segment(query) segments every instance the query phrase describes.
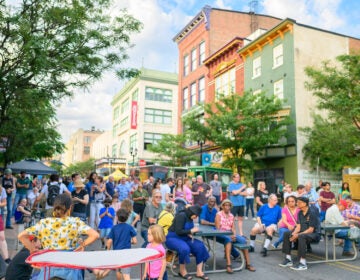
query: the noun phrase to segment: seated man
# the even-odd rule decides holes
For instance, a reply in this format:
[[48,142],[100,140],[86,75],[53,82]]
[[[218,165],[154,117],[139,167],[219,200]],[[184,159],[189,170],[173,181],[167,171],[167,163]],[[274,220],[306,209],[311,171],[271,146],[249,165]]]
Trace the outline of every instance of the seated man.
[[252,229],[250,233],[250,247],[249,252],[254,252],[256,235],[265,232],[266,238],[265,243],[264,241],[264,246],[261,252],[265,258],[267,255],[267,249],[271,242],[274,233],[277,229],[277,225],[282,217],[281,211],[281,207],[277,205],[278,200],[276,194],[271,194],[268,199],[268,203],[263,205],[259,210],[257,214],[257,222]]
[[199,218],[199,220],[200,224],[204,225],[208,225],[215,226],[215,218],[218,211],[217,210],[215,207],[216,205],[216,199],[214,196],[210,196],[208,199],[207,204],[203,205],[202,208],[201,214]]
[[[348,222],[343,219],[345,218],[341,215],[341,211],[344,211],[348,206],[347,202],[344,200],[340,200],[337,204],[333,204],[330,208],[327,209],[325,219],[325,223],[333,225],[343,225],[347,226]],[[343,256],[354,256],[354,253],[349,250],[351,250],[352,242],[348,237],[348,229],[338,229],[340,230],[335,230],[335,237],[337,238],[344,239]]]
[[28,199],[25,198],[21,199],[15,211],[14,217],[17,224],[24,224],[27,226],[31,219],[31,211],[27,206],[27,200]]
[[345,221],[349,221],[353,223],[357,226],[360,227],[360,205],[356,204],[353,200],[351,196],[352,195],[350,195],[345,198],[344,198],[347,203],[347,207],[348,206],[342,213],[343,218],[344,216]]
[[[285,253],[285,258],[283,262],[278,266],[285,267],[290,267],[295,270],[307,270],[306,257],[307,244],[309,244],[312,242],[318,242],[320,239],[320,221],[318,216],[315,212],[310,210],[309,205],[309,199],[305,197],[299,197],[297,200],[297,205],[300,210],[298,217],[297,223],[294,231],[290,232],[285,232],[284,236],[282,252]],[[294,266],[291,257],[291,242],[298,242],[298,256],[300,259],[298,266]]]

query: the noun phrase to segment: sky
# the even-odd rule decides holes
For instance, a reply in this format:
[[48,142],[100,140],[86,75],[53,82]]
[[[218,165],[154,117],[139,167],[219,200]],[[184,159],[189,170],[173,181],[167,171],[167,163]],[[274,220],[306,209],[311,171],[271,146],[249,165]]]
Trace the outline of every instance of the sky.
[[[218,0],[212,1],[190,0],[114,0],[114,5],[112,12],[125,8],[132,15],[143,23],[144,27],[141,33],[133,36],[132,40],[135,45],[128,53],[131,58],[122,66],[138,68],[142,67],[172,72],[178,72],[178,56],[177,45],[171,39],[206,5],[216,8],[250,12],[249,0]],[[300,23],[309,25],[358,38],[360,38],[360,0],[257,0],[256,12],[282,18],[291,18]],[[96,129],[109,130],[112,126],[112,109],[110,104],[114,96],[122,89],[126,81],[121,81],[116,78],[114,73],[104,73],[103,79],[97,82],[87,91],[76,91],[72,99],[64,99],[57,109],[58,129],[62,136],[64,142],[68,141],[72,133],[76,132],[79,128],[89,129],[94,125]]]

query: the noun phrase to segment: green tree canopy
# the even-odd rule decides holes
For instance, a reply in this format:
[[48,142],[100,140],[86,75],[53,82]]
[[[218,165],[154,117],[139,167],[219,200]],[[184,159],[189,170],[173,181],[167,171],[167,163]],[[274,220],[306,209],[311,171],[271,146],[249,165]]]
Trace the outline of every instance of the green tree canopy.
[[312,167],[320,166],[332,171],[339,171],[344,166],[360,166],[360,54],[354,54],[350,55],[342,55],[337,57],[337,65],[328,61],[322,63],[320,70],[313,67],[308,67],[304,70],[311,80],[305,84],[309,88],[318,99],[318,108],[325,110],[327,115],[326,119],[322,118],[318,115],[314,115],[314,126],[305,128],[303,130],[308,138],[308,142],[304,147],[305,158],[309,160]]
[[88,160],[83,162],[79,162],[74,164],[72,164],[63,171],[63,174],[69,176],[70,176],[74,173],[76,173],[80,174],[82,178],[85,178],[89,176],[89,174],[95,170],[95,159],[92,158]]
[[156,153],[160,157],[153,160],[158,161],[162,161],[165,165],[170,166],[184,166],[194,159],[194,155],[193,151],[190,151],[185,148],[185,144],[187,140],[186,135],[178,135],[164,134],[161,140],[159,140],[156,144],[149,146],[149,151]]
[[223,163],[225,167],[236,167],[239,173],[251,172],[255,164],[260,153],[269,145],[278,145],[281,138],[287,135],[287,125],[291,123],[290,117],[276,118],[276,116],[282,108],[282,102],[278,99],[263,92],[258,94],[253,94],[249,92],[245,92],[243,96],[235,94],[223,98],[212,104],[206,104],[204,107],[205,116],[204,123],[200,122],[196,115],[192,114],[185,118],[184,123],[193,140],[203,140],[210,141],[214,146],[218,146],[220,150],[226,151],[230,154]]
[[[99,80],[106,71],[114,70],[120,78],[130,77],[139,73],[134,69],[125,69],[120,66],[128,57],[126,53],[131,46],[130,36],[140,30],[143,25],[124,10],[117,11],[117,17],[110,17],[109,9],[113,2],[112,0],[75,0],[71,1],[55,0],[22,0],[17,6],[10,6],[11,1],[0,0],[0,135],[5,142],[8,154],[3,155],[3,161],[15,161],[23,156],[11,150],[11,146],[19,143],[27,137],[32,139],[30,146],[26,146],[26,150],[30,151],[36,144],[48,142],[42,135],[53,135],[52,139],[56,146],[55,150],[61,147],[55,126],[56,105],[64,96],[72,96],[75,90],[80,88],[87,89],[94,81]],[[40,122],[36,115],[43,110],[47,112]],[[35,129],[21,124],[31,122]],[[48,130],[40,133],[42,125]],[[27,130],[25,136],[21,130]]]

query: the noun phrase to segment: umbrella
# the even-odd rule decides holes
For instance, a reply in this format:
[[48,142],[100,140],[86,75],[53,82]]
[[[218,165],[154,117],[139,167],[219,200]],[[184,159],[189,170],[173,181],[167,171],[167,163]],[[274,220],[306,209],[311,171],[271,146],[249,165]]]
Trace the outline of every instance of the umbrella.
[[122,172],[123,171],[117,170],[115,171],[109,175],[104,177],[104,180],[107,180],[109,176],[113,176],[115,181],[117,181],[124,177],[126,178],[129,177]]
[[40,175],[57,174],[58,172],[54,169],[49,167],[43,163],[43,162],[32,159],[26,159],[21,161],[13,163],[14,164],[7,165],[7,168],[10,168],[14,173],[18,173],[22,171],[24,171],[28,174],[36,175]]

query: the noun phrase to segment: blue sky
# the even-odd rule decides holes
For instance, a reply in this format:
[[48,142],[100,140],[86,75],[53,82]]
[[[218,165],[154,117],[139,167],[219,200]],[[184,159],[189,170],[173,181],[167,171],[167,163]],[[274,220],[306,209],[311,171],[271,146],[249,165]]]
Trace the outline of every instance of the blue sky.
[[[110,13],[115,13],[121,8],[127,8],[129,13],[143,22],[144,28],[141,33],[133,37],[135,47],[129,51],[130,58],[125,66],[138,67],[143,67],[173,72],[177,72],[178,58],[177,45],[171,40],[206,4],[212,7],[249,12],[249,0],[220,0],[212,1],[190,0],[115,0],[115,4]],[[283,18],[289,17],[300,23],[306,24],[358,38],[360,38],[360,0],[258,0],[257,12]],[[79,128],[88,129],[92,126],[105,130],[112,129],[110,103],[113,97],[123,86],[124,82],[119,80],[111,73],[106,73],[101,81],[93,85],[88,92],[77,92],[73,98],[64,100],[59,106],[58,113],[59,129],[65,142]]]

